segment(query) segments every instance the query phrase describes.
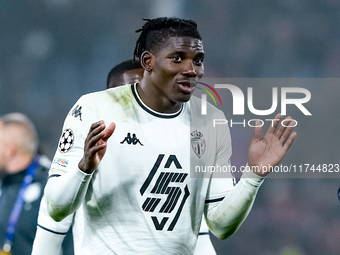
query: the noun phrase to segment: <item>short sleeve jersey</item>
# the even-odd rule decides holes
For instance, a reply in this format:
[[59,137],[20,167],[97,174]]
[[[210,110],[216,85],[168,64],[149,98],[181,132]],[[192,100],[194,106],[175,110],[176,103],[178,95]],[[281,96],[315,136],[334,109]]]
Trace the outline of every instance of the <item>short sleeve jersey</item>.
[[105,155],[92,177],[82,206],[84,221],[84,231],[81,242],[81,254],[193,254],[202,218],[205,201],[215,201],[224,196],[233,186],[232,178],[216,179],[209,176],[205,178],[191,178],[190,173],[197,166],[227,165],[230,163],[231,149],[230,133],[227,125],[213,127],[213,118],[225,119],[224,114],[212,106],[208,105],[208,115],[201,117],[200,112],[200,100],[193,96],[178,112],[171,114],[157,113],[145,105],[139,97],[134,84],[93,93],[82,96],[70,111],[64,123],[63,130],[49,175],[62,175],[72,171],[79,171],[78,164],[84,153],[84,142],[92,123],[102,120],[108,125],[112,122],[116,122],[116,129],[109,139]]

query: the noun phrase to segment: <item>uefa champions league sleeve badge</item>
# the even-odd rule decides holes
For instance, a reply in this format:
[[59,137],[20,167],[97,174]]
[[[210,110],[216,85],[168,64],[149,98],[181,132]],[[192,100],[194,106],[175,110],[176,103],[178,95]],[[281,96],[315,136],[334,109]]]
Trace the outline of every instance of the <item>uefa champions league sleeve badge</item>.
[[74,141],[75,137],[73,131],[70,129],[66,129],[61,136],[60,140],[59,141],[58,148],[61,153],[65,153],[71,149],[74,143]]

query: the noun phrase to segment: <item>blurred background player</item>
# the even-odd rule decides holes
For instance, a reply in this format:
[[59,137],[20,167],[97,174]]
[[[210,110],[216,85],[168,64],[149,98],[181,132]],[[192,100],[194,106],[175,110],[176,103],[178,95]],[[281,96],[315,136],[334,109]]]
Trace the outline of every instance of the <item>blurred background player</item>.
[[50,166],[49,160],[44,156],[37,155],[38,143],[38,137],[35,126],[26,116],[20,113],[11,113],[0,117],[0,172],[1,176],[0,185],[0,248],[0,254],[30,255],[36,230],[36,225],[40,202],[43,192],[43,188],[47,180],[47,171]]
[[144,69],[140,66],[139,62],[131,60],[127,60],[117,65],[111,69],[107,77],[107,89],[111,88],[116,87],[127,84],[133,84],[137,82],[140,82],[143,77],[143,75]]

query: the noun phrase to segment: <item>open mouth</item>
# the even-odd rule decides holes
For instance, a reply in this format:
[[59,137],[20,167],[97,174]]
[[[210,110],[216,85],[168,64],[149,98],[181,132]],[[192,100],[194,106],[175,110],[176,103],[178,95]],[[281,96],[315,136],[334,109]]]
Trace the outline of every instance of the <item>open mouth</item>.
[[185,93],[189,93],[193,92],[193,91],[196,87],[196,82],[194,81],[180,81],[176,83],[178,84],[181,91]]

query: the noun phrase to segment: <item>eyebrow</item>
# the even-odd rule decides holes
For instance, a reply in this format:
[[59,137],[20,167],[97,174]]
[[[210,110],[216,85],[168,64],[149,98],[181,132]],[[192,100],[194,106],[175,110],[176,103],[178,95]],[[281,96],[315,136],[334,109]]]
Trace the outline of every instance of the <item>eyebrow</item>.
[[196,55],[204,57],[205,55],[204,51],[201,51],[196,54]]
[[[186,51],[178,50],[174,50],[174,51],[169,53],[169,55],[178,54],[182,54],[182,55],[186,54]],[[197,56],[203,56],[204,58],[205,54],[203,50],[200,51],[194,54]]]

